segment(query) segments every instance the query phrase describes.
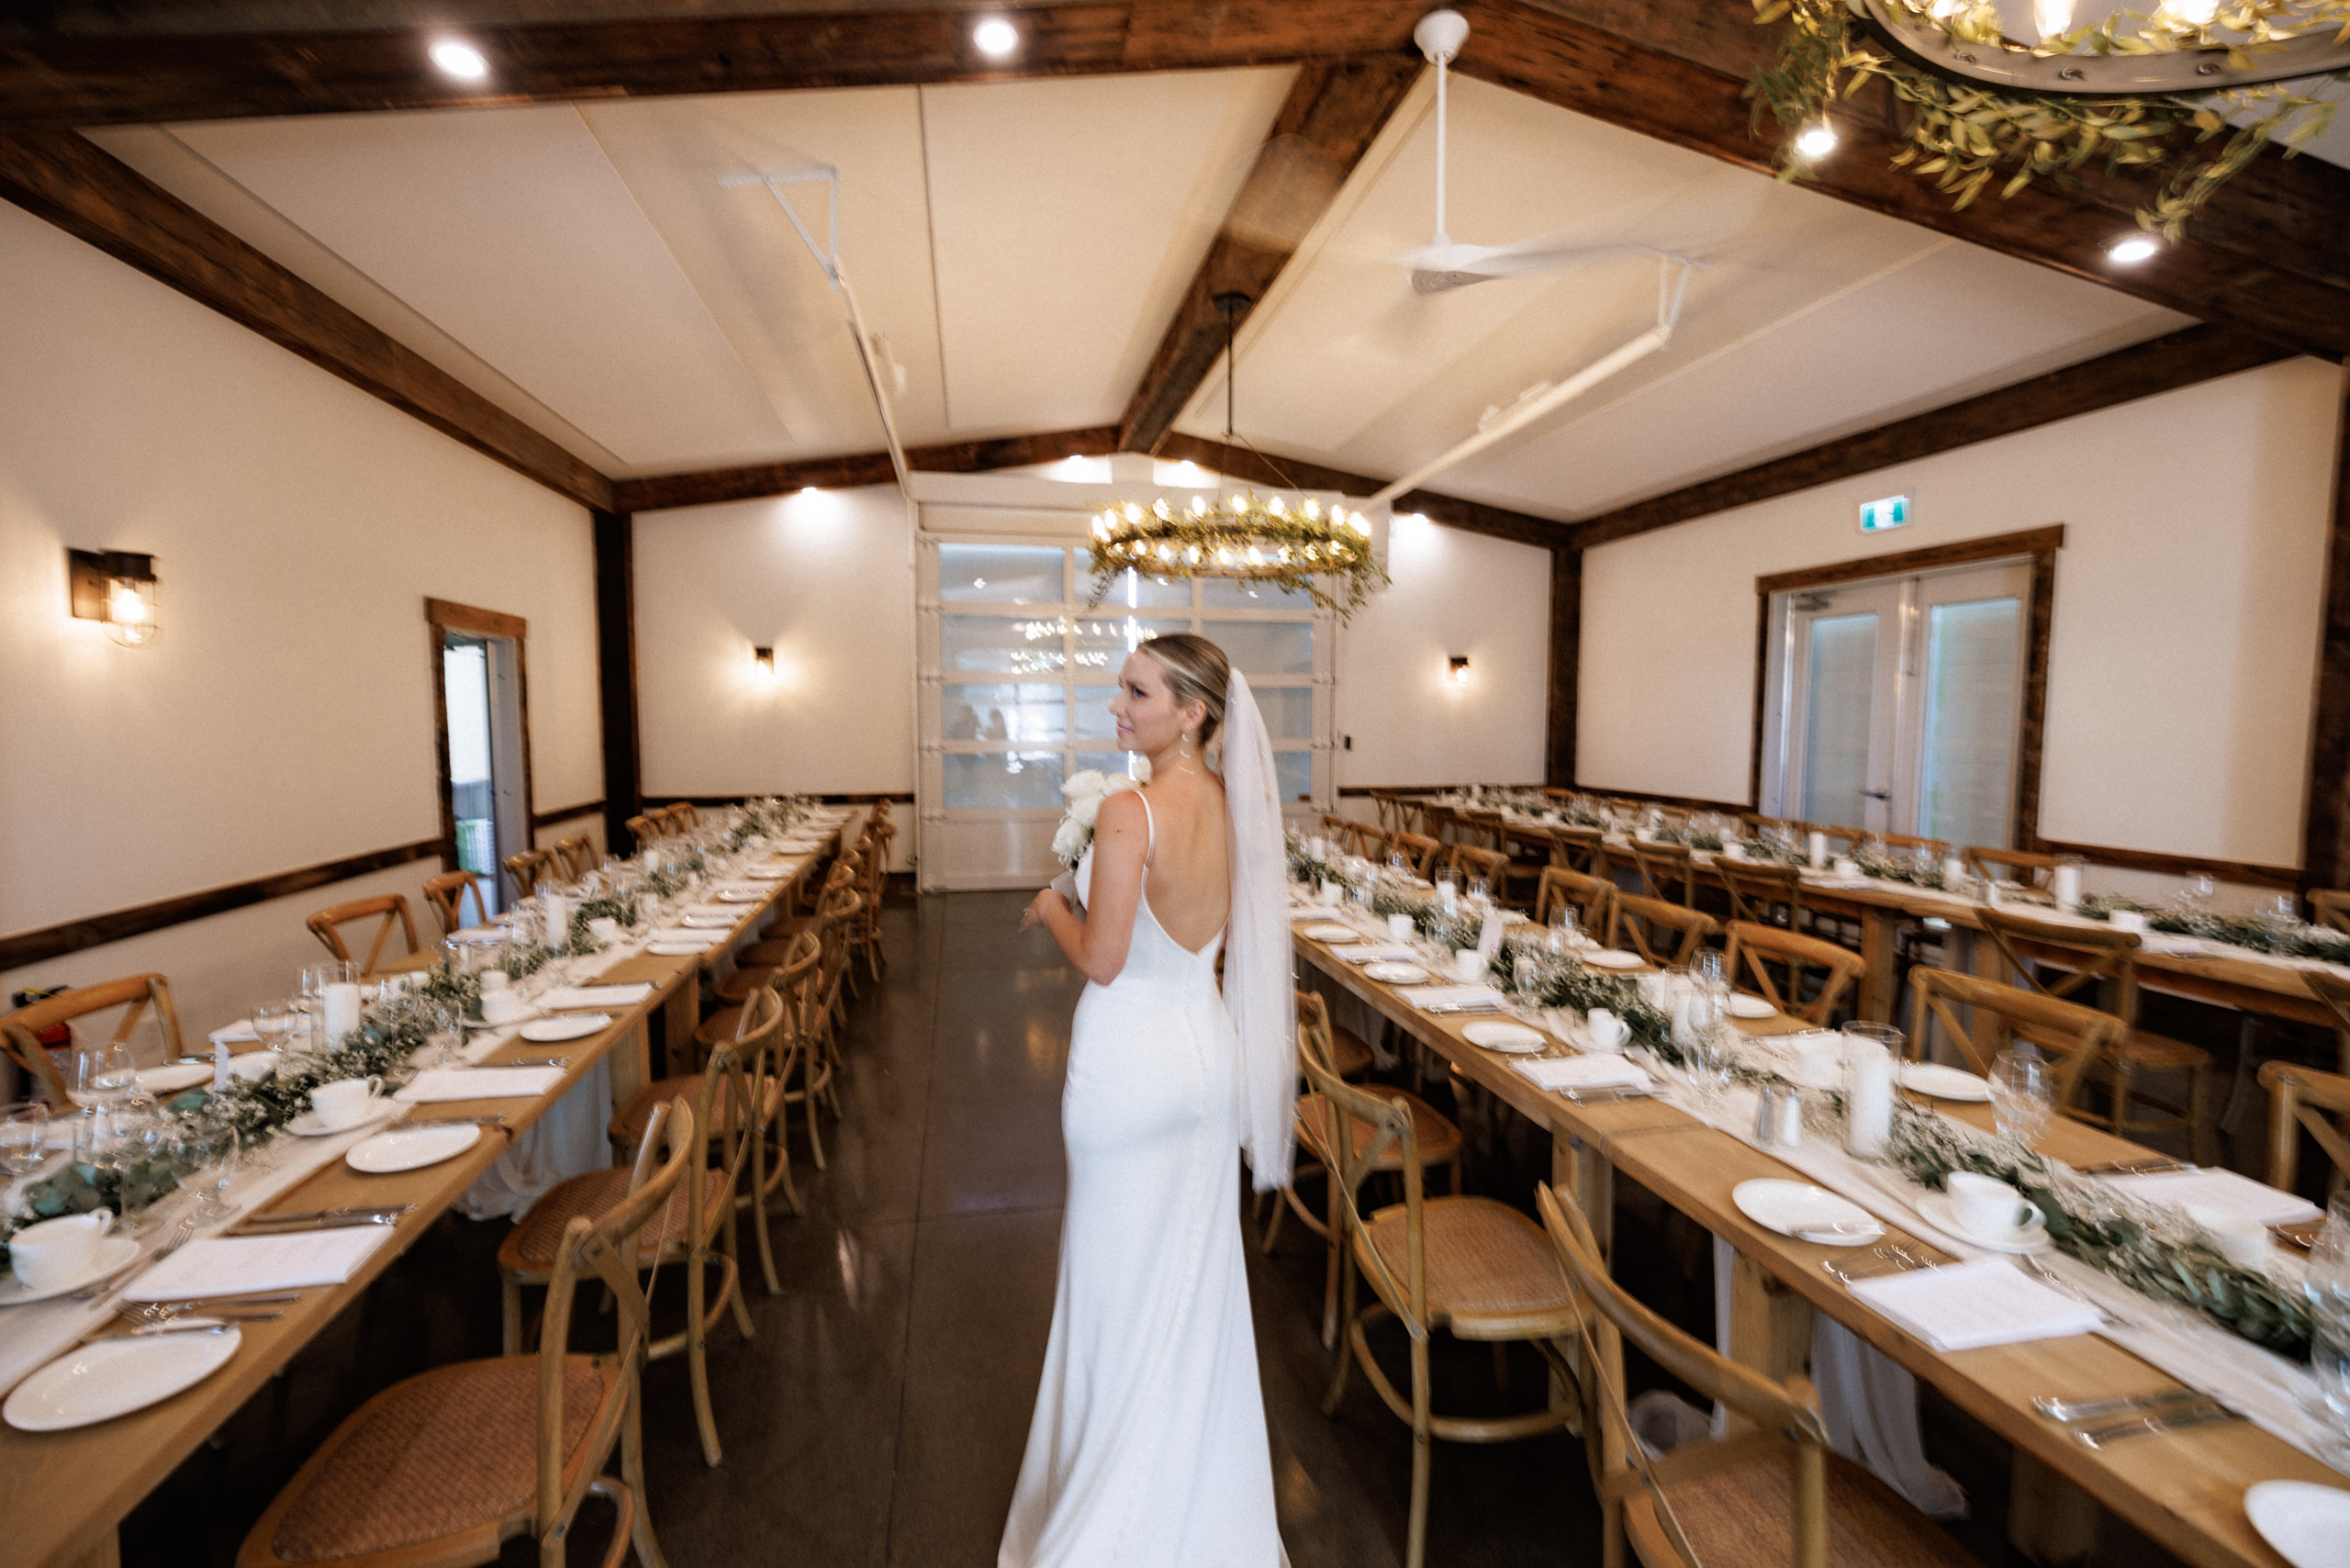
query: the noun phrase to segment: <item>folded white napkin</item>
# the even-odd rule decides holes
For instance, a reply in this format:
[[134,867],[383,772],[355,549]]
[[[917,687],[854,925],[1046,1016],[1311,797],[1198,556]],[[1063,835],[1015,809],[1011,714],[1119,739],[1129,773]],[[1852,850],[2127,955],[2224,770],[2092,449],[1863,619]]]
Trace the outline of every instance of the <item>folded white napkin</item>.
[[1545,1090],[1617,1088],[1647,1089],[1651,1086],[1649,1075],[1641,1067],[1617,1055],[1595,1055],[1558,1058],[1519,1058],[1510,1060],[1513,1069]]
[[536,1000],[540,1008],[549,1011],[632,1006],[649,997],[655,988],[648,982],[553,988]]
[[194,1240],[145,1271],[125,1294],[133,1302],[181,1300],[339,1284],[348,1282],[371,1255],[394,1235],[391,1226],[368,1225],[276,1236],[218,1237]]
[[2100,1179],[2113,1190],[2147,1204],[2171,1208],[2199,1205],[2223,1211],[2231,1217],[2259,1225],[2287,1224],[2319,1217],[2322,1212],[2309,1201],[2229,1170],[2204,1170]]
[[2094,1332],[2102,1318],[2098,1309],[2027,1276],[2005,1258],[1990,1257],[1965,1262],[1855,1281],[1849,1287],[1851,1294],[1939,1350],[1950,1351]]
[[1482,983],[1444,986],[1429,986],[1414,989],[1404,992],[1416,1006],[1425,1009],[1439,1006],[1457,1006],[1469,1003],[1488,1002],[1498,1004],[1501,999],[1498,991]]
[[1405,944],[1383,943],[1365,943],[1358,945],[1332,947],[1332,953],[1351,962],[1363,963],[1377,961],[1418,961],[1416,950]]
[[467,1070],[434,1069],[424,1071],[393,1097],[404,1103],[412,1103],[496,1098],[538,1097],[549,1092],[564,1078],[565,1069],[551,1068],[485,1068]]

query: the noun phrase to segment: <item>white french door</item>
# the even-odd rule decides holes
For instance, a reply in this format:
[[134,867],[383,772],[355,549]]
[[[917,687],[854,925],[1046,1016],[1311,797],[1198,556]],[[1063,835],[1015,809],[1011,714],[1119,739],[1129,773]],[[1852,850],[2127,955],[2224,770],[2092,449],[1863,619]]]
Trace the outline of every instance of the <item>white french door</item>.
[[1913,834],[1964,845],[2008,846],[2013,835],[2031,579],[2030,563],[2020,561],[1794,590],[1774,596],[1766,698],[1763,811],[1773,814],[1872,833]]

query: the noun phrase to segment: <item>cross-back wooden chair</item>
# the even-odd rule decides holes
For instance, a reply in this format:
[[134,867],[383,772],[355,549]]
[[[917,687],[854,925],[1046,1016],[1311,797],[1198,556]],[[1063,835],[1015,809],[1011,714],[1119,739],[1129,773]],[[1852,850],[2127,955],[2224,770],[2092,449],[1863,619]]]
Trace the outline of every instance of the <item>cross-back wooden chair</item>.
[[2277,1058],[2262,1064],[2257,1081],[2270,1092],[2268,1184],[2288,1193],[2297,1190],[2300,1133],[2306,1129],[2333,1167],[2327,1184],[2330,1191],[2350,1180],[2350,1141],[2344,1138],[2344,1116],[2350,1116],[2350,1078]]
[[1694,864],[1689,846],[1634,838],[1630,841],[1630,849],[1644,896],[1686,906],[1694,903]]
[[595,867],[597,857],[595,842],[590,835],[584,834],[561,839],[551,847],[551,856],[560,866],[564,879],[576,882]]
[[1597,941],[1609,940],[1618,890],[1612,880],[1554,865],[1544,868],[1538,885],[1535,917],[1538,923],[1546,926],[1555,923],[1557,910],[1562,905],[1573,910],[1582,930]]
[[1374,789],[1370,791],[1378,823],[1382,830],[1391,834],[1404,827],[1400,797],[1393,790]]
[[[1603,1510],[1603,1561],[1619,1564],[1626,1543],[1643,1568],[1827,1568],[1832,1540],[1838,1568],[1970,1568],[1974,1562],[1942,1529],[1867,1470],[1833,1453],[1814,1386],[1799,1375],[1777,1383],[1730,1360],[1648,1309],[1613,1280],[1588,1223],[1572,1195],[1538,1183],[1537,1205],[1554,1254],[1583,1305],[1583,1432]],[[1740,1419],[1743,1431],[1724,1440],[1687,1442],[1651,1459],[1632,1431],[1624,1393],[1621,1345],[1628,1339],[1668,1373]]]
[[1728,895],[1729,918],[1732,922],[1781,927],[1792,931],[1800,930],[1803,912],[1800,873],[1796,868],[1774,863],[1742,860],[1718,854],[1712,862]]
[[2307,893],[2313,924],[2337,931],[2350,932],[2350,890],[2329,889],[2310,889]]
[[[649,1305],[635,1266],[641,1231],[663,1215],[699,1150],[693,1107],[682,1099],[667,1106],[650,1130],[624,1200],[593,1220],[582,1214],[569,1218],[549,1273],[540,1344],[535,1353],[460,1362],[410,1376],[374,1397],[338,1427],[254,1524],[238,1554],[239,1568],[286,1568],[325,1562],[387,1568],[496,1562],[503,1540],[534,1537],[544,1568],[562,1565],[576,1513],[590,1494],[610,1502],[617,1515],[603,1568],[617,1568],[632,1550],[643,1568],[665,1562],[643,1499],[641,1372],[650,1331]],[[569,1332],[581,1281],[600,1282],[617,1310],[617,1348],[594,1357],[569,1352]],[[618,1450],[620,1476],[604,1473]]]
[[[1773,1005],[1820,1027],[1827,1027],[1842,995],[1867,972],[1863,957],[1838,945],[1775,926],[1734,920],[1727,924],[1723,966],[1734,984],[1740,978],[1741,958],[1757,991]],[[1803,1002],[1805,970],[1816,968],[1822,971],[1817,992],[1808,1002]],[[1778,965],[1786,977],[1784,990],[1772,973],[1772,966]]]
[[2333,1015],[2335,1021],[2339,1070],[2350,1073],[2350,980],[2320,970],[2305,970],[2300,975],[2303,984]]
[[42,1097],[62,1114],[72,1103],[66,1081],[38,1037],[42,1032],[113,1007],[124,1008],[108,1040],[114,1045],[128,1042],[151,1005],[169,1063],[183,1054],[181,1029],[165,975],[147,973],[72,989],[0,1016],[0,1047],[42,1090]]
[[[2073,1116],[2077,1091],[2092,1066],[2110,1053],[2124,1031],[2121,1020],[2101,1011],[1980,977],[1922,965],[1912,972],[1912,1006],[1906,1048],[1914,1059],[1932,1060],[1931,1030],[1938,1022],[1958,1047],[1972,1071],[1987,1076],[1998,1055],[2018,1038],[2054,1058],[2056,1108]],[[1971,1009],[1974,1028],[1966,1028],[1953,1007]]]
[[[706,1462],[714,1468],[723,1457],[709,1392],[706,1338],[731,1306],[744,1339],[755,1333],[742,1295],[735,1203],[752,1145],[759,1135],[758,1111],[766,1094],[773,1048],[784,1025],[783,1003],[767,991],[747,1010],[744,1037],[720,1045],[694,1086],[695,1125],[703,1130],[702,1157],[672,1195],[666,1212],[638,1245],[634,1267],[650,1274],[672,1264],[684,1273],[688,1312],[681,1330],[647,1344],[648,1361],[686,1354],[694,1411]],[[505,1354],[515,1355],[522,1349],[521,1289],[546,1283],[572,1218],[599,1216],[627,1199],[631,1170],[616,1166],[564,1180],[535,1201],[502,1242],[496,1259],[501,1280]],[[720,1276],[714,1294],[708,1277],[714,1268]]]
[[[1326,1183],[1334,1129],[1328,1102],[1308,1088],[1299,1100],[1295,1110],[1297,1153],[1308,1163],[1293,1171],[1292,1182],[1283,1188],[1262,1234],[1261,1249],[1270,1254],[1276,1244],[1285,1212],[1292,1210],[1326,1247],[1326,1285],[1321,1332],[1325,1348],[1337,1344],[1341,1240],[1333,1225],[1338,1196]],[[1413,1119],[1423,1170],[1441,1165],[1449,1169],[1451,1193],[1462,1193],[1460,1157],[1462,1139],[1460,1128],[1415,1093],[1382,1086],[1371,1091],[1406,1107]],[[1323,996],[1301,991],[1295,993],[1300,1060],[1313,1059],[1342,1080],[1352,1078],[1337,1058],[1335,1031]],[[1295,1176],[1318,1170],[1326,1177],[1326,1215],[1317,1217],[1295,1193]],[[1400,1170],[1398,1149],[1379,1169],[1393,1172]],[[1368,1126],[1354,1124],[1358,1137],[1370,1137]]]
[[1507,902],[1509,858],[1504,853],[1466,844],[1455,844],[1441,858],[1458,870],[1464,892],[1472,881],[1483,880],[1495,902]]
[[2016,883],[2025,889],[2045,892],[2049,888],[2058,858],[2055,855],[1984,846],[1968,846],[1963,853],[1963,858],[1972,875],[1987,880]]
[[[1617,893],[1607,940],[1610,946],[1622,946],[1628,937],[1632,947],[1647,962],[1662,968],[1686,965],[1707,940],[1719,931],[1719,924],[1712,916],[1680,904],[1632,894]],[[1677,936],[1677,942],[1668,939],[1668,934]]]
[[1324,812],[1319,820],[1323,835],[1331,838],[1350,853],[1359,853],[1360,837],[1358,830],[1362,825],[1354,819],[1335,813]]
[[408,902],[403,894],[393,893],[352,901],[312,913],[305,924],[335,958],[355,962],[340,928],[372,917],[379,920],[365,958],[360,965],[362,978],[374,978],[388,938],[396,924],[404,935],[407,954],[418,952],[420,944]]
[[[862,868],[862,858],[852,850],[835,858],[817,890],[813,912],[778,914],[763,927],[760,940],[745,945],[736,955],[737,969],[779,964],[792,949],[792,939],[803,932],[815,930],[828,900],[856,886]],[[721,982],[719,995],[728,997],[724,982]]]
[[506,857],[501,865],[513,882],[518,899],[534,897],[542,880],[555,880],[556,877],[552,856],[545,850],[531,849]]
[[[2095,1071],[2109,1090],[2109,1114],[2101,1118],[2080,1113],[2080,1119],[2100,1122],[2119,1137],[2149,1131],[2186,1130],[2196,1162],[2208,1163],[2204,1118],[2210,1072],[2210,1055],[2194,1045],[2138,1029],[2136,958],[2141,941],[2137,934],[2106,926],[2044,921],[2000,908],[1975,911],[1977,920],[2000,951],[2007,972],[2040,993],[2061,999],[2101,994],[2101,1008],[2120,1019],[2126,1032]],[[2143,1072],[2184,1072],[2188,1078],[2188,1094],[2185,1106],[2141,1094],[2136,1080]],[[2163,1114],[2133,1118],[2129,1112],[2135,1097]]]
[[1551,843],[1550,857],[1551,865],[1565,868],[1587,875],[1598,877],[1606,875],[1606,846],[1603,829],[1572,824],[1553,824],[1550,829]]
[[1466,842],[1506,855],[1510,843],[1506,822],[1499,811],[1478,808],[1462,808],[1456,812],[1456,819],[1462,827]]
[[673,802],[666,808],[676,831],[681,833],[688,833],[698,830],[700,825],[699,808],[690,801],[680,801]]
[[487,907],[487,893],[477,874],[463,869],[442,873],[428,879],[423,885],[424,897],[436,916],[444,936],[464,928],[464,905],[469,895],[475,908],[475,924],[487,926],[492,918]]
[[[1413,1429],[1413,1478],[1406,1534],[1405,1568],[1424,1568],[1432,1441],[1492,1442],[1523,1439],[1572,1428],[1580,1417],[1579,1396],[1550,1404],[1541,1410],[1497,1417],[1443,1417],[1431,1408],[1429,1353],[1435,1333],[1502,1346],[1523,1339],[1543,1353],[1567,1389],[1576,1387],[1575,1336],[1581,1317],[1567,1278],[1532,1220],[1505,1204],[1475,1196],[1426,1197],[1416,1114],[1408,1106],[1346,1083],[1311,1056],[1301,1058],[1310,1087],[1328,1106],[1328,1137],[1323,1148],[1337,1199],[1330,1214],[1341,1238],[1341,1337],[1325,1414],[1337,1411],[1356,1361],[1387,1408]],[[1409,1339],[1410,1394],[1400,1391],[1373,1359],[1368,1330],[1389,1316],[1398,1319]],[[1404,1201],[1365,1215],[1360,1203],[1364,1180],[1383,1168],[1401,1176]],[[1374,1300],[1359,1305],[1359,1280],[1369,1282]]]
[[1399,832],[1390,835],[1390,853],[1403,855],[1414,874],[1423,878],[1429,876],[1446,846],[1433,837],[1411,832]]
[[[862,958],[870,979],[877,984],[887,961],[883,940],[882,908],[895,825],[885,817],[868,818],[859,858],[861,862],[860,906],[851,939],[854,958]],[[854,961],[849,977],[855,985]]]
[[650,812],[627,818],[625,824],[626,831],[639,851],[666,836],[654,814]]

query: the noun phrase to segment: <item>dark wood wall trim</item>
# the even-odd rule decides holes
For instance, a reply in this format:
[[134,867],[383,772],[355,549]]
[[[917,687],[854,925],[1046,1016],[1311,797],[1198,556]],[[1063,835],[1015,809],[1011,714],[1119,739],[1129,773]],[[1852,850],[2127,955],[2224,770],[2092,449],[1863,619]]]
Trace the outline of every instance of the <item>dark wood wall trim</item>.
[[2287,359],[2291,352],[2249,333],[2210,325],[2199,325],[1982,395],[1599,514],[1573,525],[1573,538],[1588,547],[1797,492]]
[[2045,853],[2074,855],[2092,864],[2188,878],[2203,874],[2221,881],[2288,890],[2295,888],[2301,875],[2297,868],[2109,846],[2087,845],[2041,838],[2033,846]]
[[1196,271],[1125,409],[1120,427],[1120,445],[1127,451],[1153,451],[1224,354],[1229,324],[1214,301],[1220,294],[1239,293],[1252,303],[1262,299],[1308,232],[1330,207],[1345,183],[1425,67],[1417,58],[1390,57],[1307,63],[1300,71],[1218,232]]
[[0,938],[0,971],[8,970],[338,882],[445,852],[445,840],[433,838],[370,852]]
[[587,815],[600,815],[604,808],[604,801],[600,798],[573,806],[532,815],[531,827],[535,832]]
[[642,812],[642,768],[633,589],[632,516],[629,512],[597,510],[592,514],[595,569],[599,708],[604,796],[605,843],[609,853],[626,856],[635,853],[634,837],[626,823]]
[[2339,888],[2350,884],[2350,374],[2345,374],[2342,417],[2337,426],[2334,485],[2327,545],[2320,641],[2317,655],[2301,845],[2301,887]]
[[609,503],[610,485],[605,476],[71,129],[38,129],[0,135],[0,196],[547,487],[588,506]]
[[[735,468],[621,480],[614,485],[617,510],[637,512],[784,495],[807,487],[837,488],[895,484],[895,471],[887,451]],[[923,472],[966,473],[1024,466],[1078,456],[1103,456],[1117,451],[1116,427],[1095,427],[911,448],[906,453],[910,468]]]
[[2033,555],[2063,547],[2065,526],[2056,525],[1853,559],[1827,566],[1759,577],[1754,580],[1757,594],[1763,596],[1885,577],[1911,575],[1971,564]]
[[426,618],[434,625],[466,634],[509,638],[520,641],[527,636],[527,619],[429,597],[425,600]]
[[1551,551],[1545,767],[1545,780],[1551,786],[1572,787],[1576,776],[1583,552],[1562,547]]

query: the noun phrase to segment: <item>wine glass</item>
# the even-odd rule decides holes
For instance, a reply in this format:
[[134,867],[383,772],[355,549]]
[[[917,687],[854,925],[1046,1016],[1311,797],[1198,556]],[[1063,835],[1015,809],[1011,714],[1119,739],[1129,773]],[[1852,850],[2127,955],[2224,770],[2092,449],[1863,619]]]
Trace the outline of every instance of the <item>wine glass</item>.
[[182,1185],[196,1193],[199,1201],[192,1217],[197,1225],[208,1224],[227,1216],[232,1209],[224,1195],[236,1176],[241,1145],[233,1128],[199,1123],[185,1127],[177,1140],[175,1163]]
[[1988,1081],[1995,1124],[2000,1135],[2029,1149],[2045,1129],[2053,1113],[2054,1086],[2052,1064],[2033,1052],[2013,1049],[1998,1054]]
[[48,1157],[47,1141],[50,1107],[40,1102],[25,1102],[0,1106],[0,1170],[13,1176],[26,1176],[39,1169]]
[[295,1002],[288,998],[256,1003],[252,1008],[251,1023],[263,1049],[279,1052],[285,1047],[300,1016]]
[[128,1100],[136,1090],[135,1062],[128,1044],[118,1040],[106,1043],[90,1042],[77,1048],[75,1055],[75,1080],[68,1093],[77,1106],[102,1108],[113,1107]]

